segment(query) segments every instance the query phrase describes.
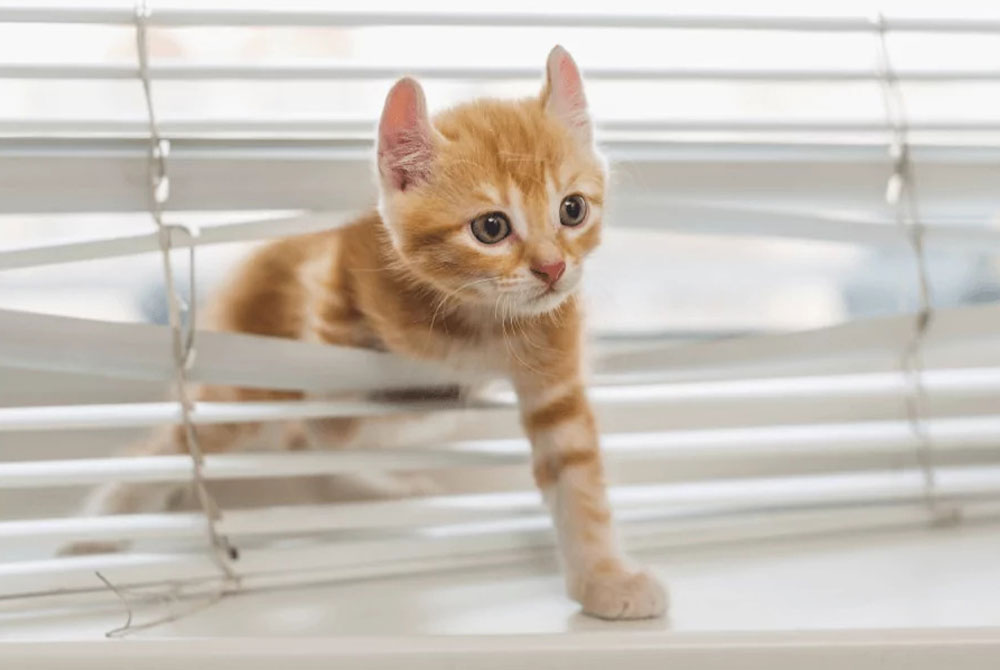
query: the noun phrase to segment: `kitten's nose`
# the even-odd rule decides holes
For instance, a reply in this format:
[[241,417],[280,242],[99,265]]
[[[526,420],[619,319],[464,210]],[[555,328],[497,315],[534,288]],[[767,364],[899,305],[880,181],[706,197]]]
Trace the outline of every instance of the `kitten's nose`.
[[531,266],[531,272],[537,277],[551,286],[555,284],[561,277],[565,271],[566,265],[562,259],[558,261]]

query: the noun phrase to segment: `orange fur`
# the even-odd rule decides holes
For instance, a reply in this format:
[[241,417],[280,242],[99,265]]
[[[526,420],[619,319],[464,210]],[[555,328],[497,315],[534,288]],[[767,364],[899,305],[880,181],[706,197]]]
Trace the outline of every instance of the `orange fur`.
[[[605,491],[596,424],[585,394],[581,368],[582,317],[576,296],[583,260],[599,244],[606,178],[604,164],[593,145],[579,73],[566,52],[557,47],[549,58],[546,84],[540,97],[512,101],[478,100],[449,109],[429,120],[418,83],[404,78],[391,90],[380,127],[378,162],[380,185],[379,208],[341,229],[280,240],[261,248],[233,276],[211,308],[213,328],[387,350],[406,356],[439,361],[454,367],[509,375],[520,398],[524,426],[533,444],[535,480],[551,502],[571,594],[591,613],[611,618],[652,616],[663,612],[663,592],[652,576],[629,568],[617,550]],[[237,448],[241,438],[257,429],[255,425],[198,427],[203,450],[210,452]],[[475,238],[469,223],[490,211],[504,214],[512,233],[494,245]],[[296,394],[209,387],[199,390],[201,400],[243,400],[300,397]],[[559,216],[565,197],[581,195],[587,204],[585,220],[577,225],[563,225]],[[175,430],[152,449],[182,451],[187,447],[182,431]],[[353,420],[316,422],[327,433],[346,435],[357,428]],[[535,267],[564,263],[565,273],[555,282],[542,281]],[[123,504],[104,506],[114,512],[136,505],[133,488],[119,493]],[[289,448],[301,448],[302,435],[293,430]]]

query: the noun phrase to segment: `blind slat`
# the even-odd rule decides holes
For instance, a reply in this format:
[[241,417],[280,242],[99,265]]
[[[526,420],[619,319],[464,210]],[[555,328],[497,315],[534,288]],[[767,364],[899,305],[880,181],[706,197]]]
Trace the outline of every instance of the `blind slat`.
[[[636,214],[640,222],[656,221],[678,202],[712,203],[716,207],[740,207],[813,213],[853,211],[879,221],[892,220],[893,210],[885,202],[884,187],[892,166],[883,143],[682,142],[610,140],[603,143],[615,179],[609,221],[623,221]],[[174,138],[168,162],[172,210],[274,210],[357,211],[372,208],[376,198],[371,173],[371,142],[366,139],[214,139]],[[0,138],[0,212],[144,211],[148,142],[140,138],[47,138]],[[915,144],[910,148],[920,186],[921,213],[931,224],[942,219],[987,224],[996,211],[996,165],[1000,164],[1000,146]]]
[[[624,405],[640,406],[653,405],[664,411],[676,411],[691,415],[726,409],[733,405],[752,405],[755,412],[763,411],[765,405],[788,408],[788,422],[796,420],[796,410],[810,404],[828,405],[905,398],[911,391],[904,373],[885,372],[864,374],[664,384],[599,385],[588,389],[588,396],[599,409]],[[454,400],[394,402],[374,400],[318,400],[259,402],[195,402],[189,417],[195,425],[255,421],[261,422],[340,417],[364,417],[417,412],[460,410],[508,410],[517,406],[513,392],[495,392],[485,397]],[[80,430],[154,426],[181,422],[180,410],[175,402],[52,405],[21,407],[0,407],[0,432],[17,431]],[[992,397],[1000,393],[1000,368],[973,368],[950,370],[926,370],[922,376],[922,390],[929,402],[951,398],[966,401],[974,397]]]
[[[183,7],[157,6],[147,21],[154,26],[330,26],[352,27],[373,26],[439,26],[636,28],[715,29],[844,32],[870,32],[877,28],[871,16],[774,15],[727,13],[701,14],[688,13],[578,12],[550,11],[545,12],[437,11],[347,11],[335,9],[298,8],[292,3],[281,8],[235,8],[220,6]],[[128,9],[103,6],[74,6],[42,4],[0,6],[0,22],[45,22],[119,24],[130,25],[134,23],[134,13]],[[887,30],[900,31],[966,33],[1000,32],[1000,18],[982,17],[970,18],[885,16],[883,25]]]
[[[534,66],[441,66],[406,64],[380,66],[325,63],[307,64],[272,63],[257,65],[239,65],[204,63],[159,63],[149,66],[149,76],[155,80],[256,80],[260,81],[321,80],[382,81],[408,75],[427,80],[492,81],[540,79],[539,69]],[[820,68],[766,68],[622,67],[594,66],[585,68],[585,77],[591,81],[730,81],[763,82],[841,82],[874,81],[883,76],[875,69]],[[0,63],[0,79],[114,80],[139,78],[139,71],[135,65],[50,63]],[[983,68],[973,69],[926,69],[898,68],[893,75],[902,80],[915,82],[1000,81],[1000,70]]]
[[[666,343],[652,343],[630,351],[605,353],[599,362],[598,369],[609,373],[658,374],[668,371],[672,380],[721,379],[773,376],[794,376],[796,369],[801,374],[898,369],[902,349],[914,330],[914,315],[904,315],[859,319],[826,328],[768,335],[758,335],[677,346]],[[966,367],[980,356],[989,357],[1000,355],[1000,343],[994,343],[990,333],[1000,325],[1000,304],[990,304],[937,310],[923,342],[924,366],[929,369],[939,367]]]
[[[785,480],[785,485],[816,502],[826,500],[812,508],[762,511],[751,524],[740,514],[726,516],[710,515],[684,521],[663,513],[623,515],[619,520],[625,545],[631,550],[654,547],[690,546],[702,543],[850,530],[879,529],[928,523],[932,516],[923,498],[923,479],[918,471],[833,477],[802,477]],[[237,567],[246,589],[262,585],[258,578],[270,574],[285,584],[351,577],[413,573],[423,560],[431,561],[434,569],[462,568],[486,553],[494,564],[511,559],[511,550],[520,558],[540,558],[539,548],[549,552],[553,539],[547,519],[526,519],[500,524],[478,524],[432,529],[418,536],[409,534],[385,539],[342,540],[334,542],[242,549]],[[218,579],[218,569],[204,554],[129,554],[104,556],[89,556],[0,564],[0,593],[8,597],[71,591],[97,591],[107,589],[93,574],[96,569],[117,586]],[[977,496],[1000,485],[996,469],[940,469],[938,485],[944,500],[964,493]],[[962,501],[965,520],[996,519],[1000,507],[995,500],[977,501]],[[721,484],[731,489],[756,490],[763,496],[782,488],[781,480],[732,481]],[[881,503],[867,505],[860,514],[857,499]]]
[[[0,270],[33,267],[78,261],[117,257],[159,250],[159,233],[153,232],[144,234],[122,235],[106,238],[0,250]],[[239,222],[198,227],[195,242],[198,246],[243,241],[253,241],[333,229],[350,222],[351,218],[340,213],[327,212],[281,217],[262,218]],[[170,229],[171,246],[183,248],[190,246],[193,240],[183,229]]]
[[[885,119],[840,119],[832,118],[798,119],[763,118],[702,119],[696,118],[654,119],[598,119],[594,121],[598,134],[605,133],[731,133],[874,133],[887,134],[890,128]],[[166,137],[202,134],[223,136],[259,133],[266,135],[310,135],[335,136],[352,135],[373,136],[377,120],[362,118],[340,119],[312,118],[266,118],[252,119],[230,118],[221,119],[167,118],[158,121],[161,134]],[[23,135],[77,135],[98,134],[119,135],[146,135],[149,129],[146,120],[66,118],[50,119],[26,118],[2,118],[0,122],[0,134]],[[972,132],[988,133],[1000,132],[1000,120],[956,118],[916,119],[909,122],[906,127],[910,132],[961,133]]]
[[[896,222],[836,218],[819,215],[692,203],[670,202],[667,209],[654,218],[649,213],[658,206],[654,203],[630,202],[613,205],[611,211],[616,227],[663,232],[680,232],[719,236],[756,236],[833,241],[855,244],[899,245],[907,243]],[[0,250],[0,270],[34,267],[71,262],[118,257],[154,251],[160,247],[157,232]],[[350,222],[353,217],[348,213],[318,212],[287,217],[270,218],[200,227],[196,243],[200,246],[240,241],[254,241],[332,229]],[[981,225],[922,221],[925,243],[935,248],[986,250],[1000,247],[1000,229]],[[173,247],[189,247],[192,239],[182,231],[174,228],[171,233]]]
[[[771,334],[680,345],[673,341],[645,343],[623,352],[598,351],[595,369],[609,384],[624,376],[634,381],[680,381],[797,376],[897,369],[902,345],[913,331],[913,315],[900,315],[857,320],[826,328],[783,334]],[[199,353],[189,374],[191,381],[252,387],[333,392],[436,386],[470,380],[438,366],[372,351],[241,334],[199,331],[196,340]],[[0,366],[90,374],[131,379],[168,380],[173,371],[164,353],[169,350],[169,329],[146,324],[129,324],[0,310],[0,324],[5,336],[0,342]],[[926,337],[924,358],[927,368],[1000,367],[1000,343],[992,334],[1000,325],[1000,303],[938,310]]]
[[[739,470],[765,472],[774,466],[783,472],[789,459],[796,459],[795,468],[840,471],[848,461],[864,469],[890,469],[914,454],[921,443],[906,420],[838,424],[774,425],[760,427],[610,434],[602,437],[602,446],[610,464],[645,463],[653,474],[658,463],[668,469],[673,465],[697,471],[700,478],[730,476]],[[213,454],[205,456],[204,476],[209,479],[263,479],[348,473],[372,469],[407,470],[528,464],[530,451],[524,439],[461,442],[439,450],[415,448]],[[0,463],[0,488],[16,489],[92,485],[116,481],[139,482],[189,482],[191,462],[186,455],[33,461]],[[995,451],[1000,418],[993,416],[928,419],[926,426],[941,460],[979,458]]]
[[[436,386],[454,383],[457,375],[443,371],[439,366],[368,350],[242,334],[199,331],[196,340],[198,354],[188,377],[191,381],[279,389],[310,389],[330,392]],[[167,327],[133,323],[120,323],[0,310],[0,327],[6,335],[0,343],[0,364],[12,367],[94,374],[128,379],[169,380],[174,372],[168,356],[170,332]]]
[[[226,511],[216,528],[227,536],[286,535],[344,530],[399,529],[410,531],[419,526],[462,524],[488,524],[495,520],[522,517],[545,518],[546,510],[536,491],[447,496],[388,501],[326,505],[302,505]],[[900,486],[892,486],[880,475],[836,475],[782,479],[716,481],[705,485],[680,484],[610,488],[608,496],[617,516],[632,514],[682,518],[696,514],[802,507],[841,502],[883,502],[901,497]],[[59,540],[171,539],[200,537],[204,533],[205,515],[180,513],[0,522],[0,541]],[[980,472],[958,487],[952,483],[937,493],[947,499],[1000,495],[1000,467]]]

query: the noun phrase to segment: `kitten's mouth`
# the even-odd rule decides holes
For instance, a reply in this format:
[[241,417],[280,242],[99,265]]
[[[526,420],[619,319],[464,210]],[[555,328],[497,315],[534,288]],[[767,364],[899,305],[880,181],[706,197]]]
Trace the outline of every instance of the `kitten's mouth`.
[[525,307],[530,311],[534,313],[539,313],[547,311],[554,308],[559,305],[568,294],[564,287],[549,286],[544,289],[534,294],[525,301]]
[[554,286],[550,285],[534,295],[531,299],[532,301],[536,301],[551,297],[556,294],[562,292]]

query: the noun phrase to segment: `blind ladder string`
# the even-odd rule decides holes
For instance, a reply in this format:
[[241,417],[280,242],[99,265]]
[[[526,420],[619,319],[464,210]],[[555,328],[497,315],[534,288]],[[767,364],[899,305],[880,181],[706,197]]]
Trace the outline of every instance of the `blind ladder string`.
[[917,442],[916,454],[923,477],[923,498],[932,515],[932,523],[950,523],[958,520],[959,510],[955,506],[943,506],[938,498],[934,444],[925,422],[928,408],[928,399],[924,378],[923,347],[935,315],[927,268],[924,232],[919,213],[917,189],[909,143],[909,125],[905,102],[899,79],[893,67],[887,43],[887,28],[884,16],[879,13],[872,18],[876,41],[876,70],[888,129],[890,134],[889,155],[892,161],[892,171],[886,184],[885,199],[894,209],[896,223],[907,239],[913,257],[918,301],[912,330],[901,352],[900,365],[906,381],[907,391],[904,399],[908,425]]
[[[175,390],[178,400],[189,454],[192,461],[192,484],[205,517],[207,534],[213,560],[229,582],[238,583],[239,579],[230,562],[238,557],[236,549],[215,528],[221,515],[218,505],[208,490],[203,472],[204,458],[191,416],[194,407],[187,390],[187,372],[194,360],[196,351],[195,340],[196,293],[195,276],[195,251],[198,235],[196,227],[179,224],[166,224],[163,217],[164,207],[169,197],[169,178],[167,170],[169,142],[160,135],[153,101],[148,63],[149,59],[147,29],[151,11],[144,0],[139,0],[135,6],[135,19],[139,77],[142,85],[147,114],[149,139],[148,166],[148,200],[150,213],[158,230],[158,240],[161,253],[171,334]],[[186,307],[186,324],[182,324],[181,313],[182,300],[175,284],[170,254],[175,232],[184,234],[188,238],[190,294]]]

